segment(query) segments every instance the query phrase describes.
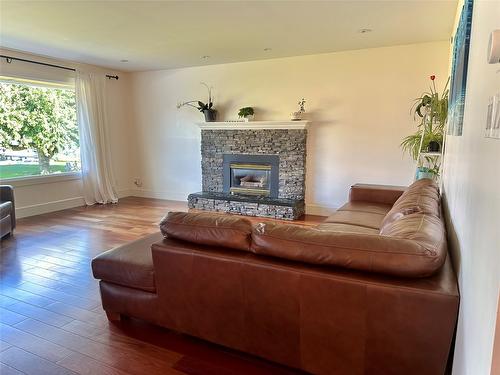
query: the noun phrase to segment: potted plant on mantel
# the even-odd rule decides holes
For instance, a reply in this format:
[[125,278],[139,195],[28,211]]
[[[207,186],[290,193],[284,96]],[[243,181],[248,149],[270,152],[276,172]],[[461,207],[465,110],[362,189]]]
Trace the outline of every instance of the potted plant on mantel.
[[251,107],[243,107],[245,108],[240,108],[238,114],[239,118],[244,118],[245,122],[247,122],[253,119],[254,115],[254,109]]
[[429,77],[432,82],[429,92],[425,92],[421,97],[417,98],[411,110],[415,119],[421,118],[415,133],[404,138],[401,145],[404,152],[408,152],[413,159],[417,162],[417,179],[422,178],[437,177],[439,174],[439,164],[436,157],[432,156],[433,160],[429,160],[429,155],[421,160],[418,160],[421,152],[431,152],[436,153],[440,151],[443,145],[444,131],[448,113],[448,98],[449,90],[448,88],[449,78],[441,94],[438,94],[435,83],[435,74]]
[[[206,122],[215,122],[217,115],[217,110],[213,108],[212,93],[212,87],[209,87],[206,83],[202,82],[200,83],[207,88],[208,92],[208,100],[206,104],[201,101],[194,100],[180,103],[177,106],[178,109],[184,106],[190,106],[197,109],[204,114]],[[192,103],[197,103],[195,104]]]

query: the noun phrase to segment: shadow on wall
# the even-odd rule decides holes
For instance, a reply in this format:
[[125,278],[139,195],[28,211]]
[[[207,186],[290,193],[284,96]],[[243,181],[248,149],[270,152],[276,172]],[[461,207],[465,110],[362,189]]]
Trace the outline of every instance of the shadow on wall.
[[[235,100],[226,100],[225,102],[221,102],[216,105],[217,113],[217,121],[226,121],[243,120],[238,117],[238,112],[237,105]],[[251,106],[254,109],[255,113],[254,121],[265,121],[269,119],[277,116],[278,112],[271,110],[267,108]],[[290,118],[286,118],[283,120],[287,120]]]
[[446,225],[448,246],[451,255],[451,259],[453,267],[458,279],[460,278],[461,264],[461,250],[459,240],[456,233],[454,225],[452,221],[448,206],[446,197],[446,193],[443,188],[442,194],[442,198],[443,212]]
[[[314,213],[320,215],[330,215],[343,201],[342,199],[347,198],[344,185],[336,183],[337,178],[335,173],[328,172],[328,169],[335,171],[339,171],[342,167],[338,161],[333,155],[335,152],[332,145],[324,141],[326,135],[331,133],[329,129],[340,126],[338,120],[312,120],[311,117],[306,118],[311,122],[308,128],[306,170],[306,204],[310,206],[319,206],[325,208],[326,212],[322,210]],[[334,199],[333,196],[341,196],[340,202]]]
[[235,104],[234,105],[234,100],[227,100],[224,102],[219,102],[214,105],[214,106],[217,111],[217,121],[225,121],[232,118],[231,114],[228,111],[229,108],[232,108]]
[[[223,102],[217,102],[214,106],[217,111],[217,121],[223,121],[238,120],[238,109],[242,106],[240,102],[232,99],[229,99]],[[255,113],[254,121],[266,121],[270,119],[290,120],[294,109],[291,107],[290,112],[283,116],[283,112],[281,111],[274,110],[268,107],[260,107],[249,105],[254,109]],[[319,124],[330,124],[334,121],[330,119],[330,113],[322,107],[318,107],[314,109],[306,111],[303,115],[303,120],[307,120],[315,123],[315,127]],[[333,105],[332,103],[328,103],[326,108],[331,109]],[[238,107],[238,103],[240,103],[240,107]]]

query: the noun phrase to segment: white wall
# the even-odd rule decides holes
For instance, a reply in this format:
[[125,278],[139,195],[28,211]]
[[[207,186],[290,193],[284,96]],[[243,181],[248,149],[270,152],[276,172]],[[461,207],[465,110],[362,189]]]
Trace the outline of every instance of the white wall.
[[443,177],[444,202],[448,221],[448,231],[459,281],[461,296],[459,319],[454,360],[453,373],[459,375],[466,374],[475,375],[490,374],[494,333],[500,282],[500,140],[483,137],[486,120],[488,97],[500,91],[500,64],[492,65],[487,64],[486,57],[489,33],[494,29],[500,29],[500,1],[476,1],[474,5],[463,133],[462,136],[448,137],[447,141]]
[[[131,161],[130,148],[130,143],[132,139],[130,135],[130,83],[129,74],[76,63],[48,58],[4,49],[0,49],[1,54],[60,65],[70,67],[82,67],[105,74],[119,75],[119,81],[111,80],[107,82],[108,114],[109,133],[111,139],[110,143],[116,187],[120,196],[130,195],[130,190],[132,185],[130,177],[130,165]],[[62,209],[84,205],[82,194],[82,183],[80,178],[63,178],[57,177],[43,177],[44,184],[37,180],[13,182],[8,180],[3,180],[2,183],[10,183],[15,186],[16,204],[16,211],[19,218]],[[37,65],[15,62],[9,65],[10,73],[15,73],[16,66],[24,72],[36,75],[38,69],[44,69]]]
[[449,42],[437,42],[260,61],[138,73],[132,74],[132,84],[136,146],[135,176],[143,179],[143,186],[136,194],[184,201],[188,194],[201,189],[199,130],[194,122],[202,120],[202,115],[191,108],[176,109],[176,102],[195,99],[206,100],[206,92],[199,82],[206,82],[215,87],[215,105],[219,111],[219,119],[236,119],[238,108],[252,105],[256,110],[256,120],[286,120],[295,109],[297,100],[305,96],[307,115],[311,121],[308,148],[306,194],[307,212],[324,213],[346,201],[349,185],[358,182],[364,182],[406,185],[412,181],[414,170],[412,160],[403,156],[399,146],[402,138],[416,129],[410,113],[411,101],[428,88],[428,76],[436,74],[441,85],[446,81],[448,64]]

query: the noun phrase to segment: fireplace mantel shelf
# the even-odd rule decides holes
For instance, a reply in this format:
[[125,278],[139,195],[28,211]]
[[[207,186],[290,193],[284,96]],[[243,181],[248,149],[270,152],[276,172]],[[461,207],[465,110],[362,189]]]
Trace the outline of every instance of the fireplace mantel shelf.
[[234,122],[202,122],[196,124],[203,130],[246,130],[269,129],[305,129],[310,122],[306,120],[302,120],[300,121],[266,121]]

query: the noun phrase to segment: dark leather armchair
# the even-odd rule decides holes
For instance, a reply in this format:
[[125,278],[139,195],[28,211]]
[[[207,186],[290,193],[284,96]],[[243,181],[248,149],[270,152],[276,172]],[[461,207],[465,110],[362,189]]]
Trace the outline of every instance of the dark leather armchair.
[[16,225],[15,209],[14,190],[12,186],[8,185],[0,185],[0,237],[2,238],[8,234],[12,234]]

